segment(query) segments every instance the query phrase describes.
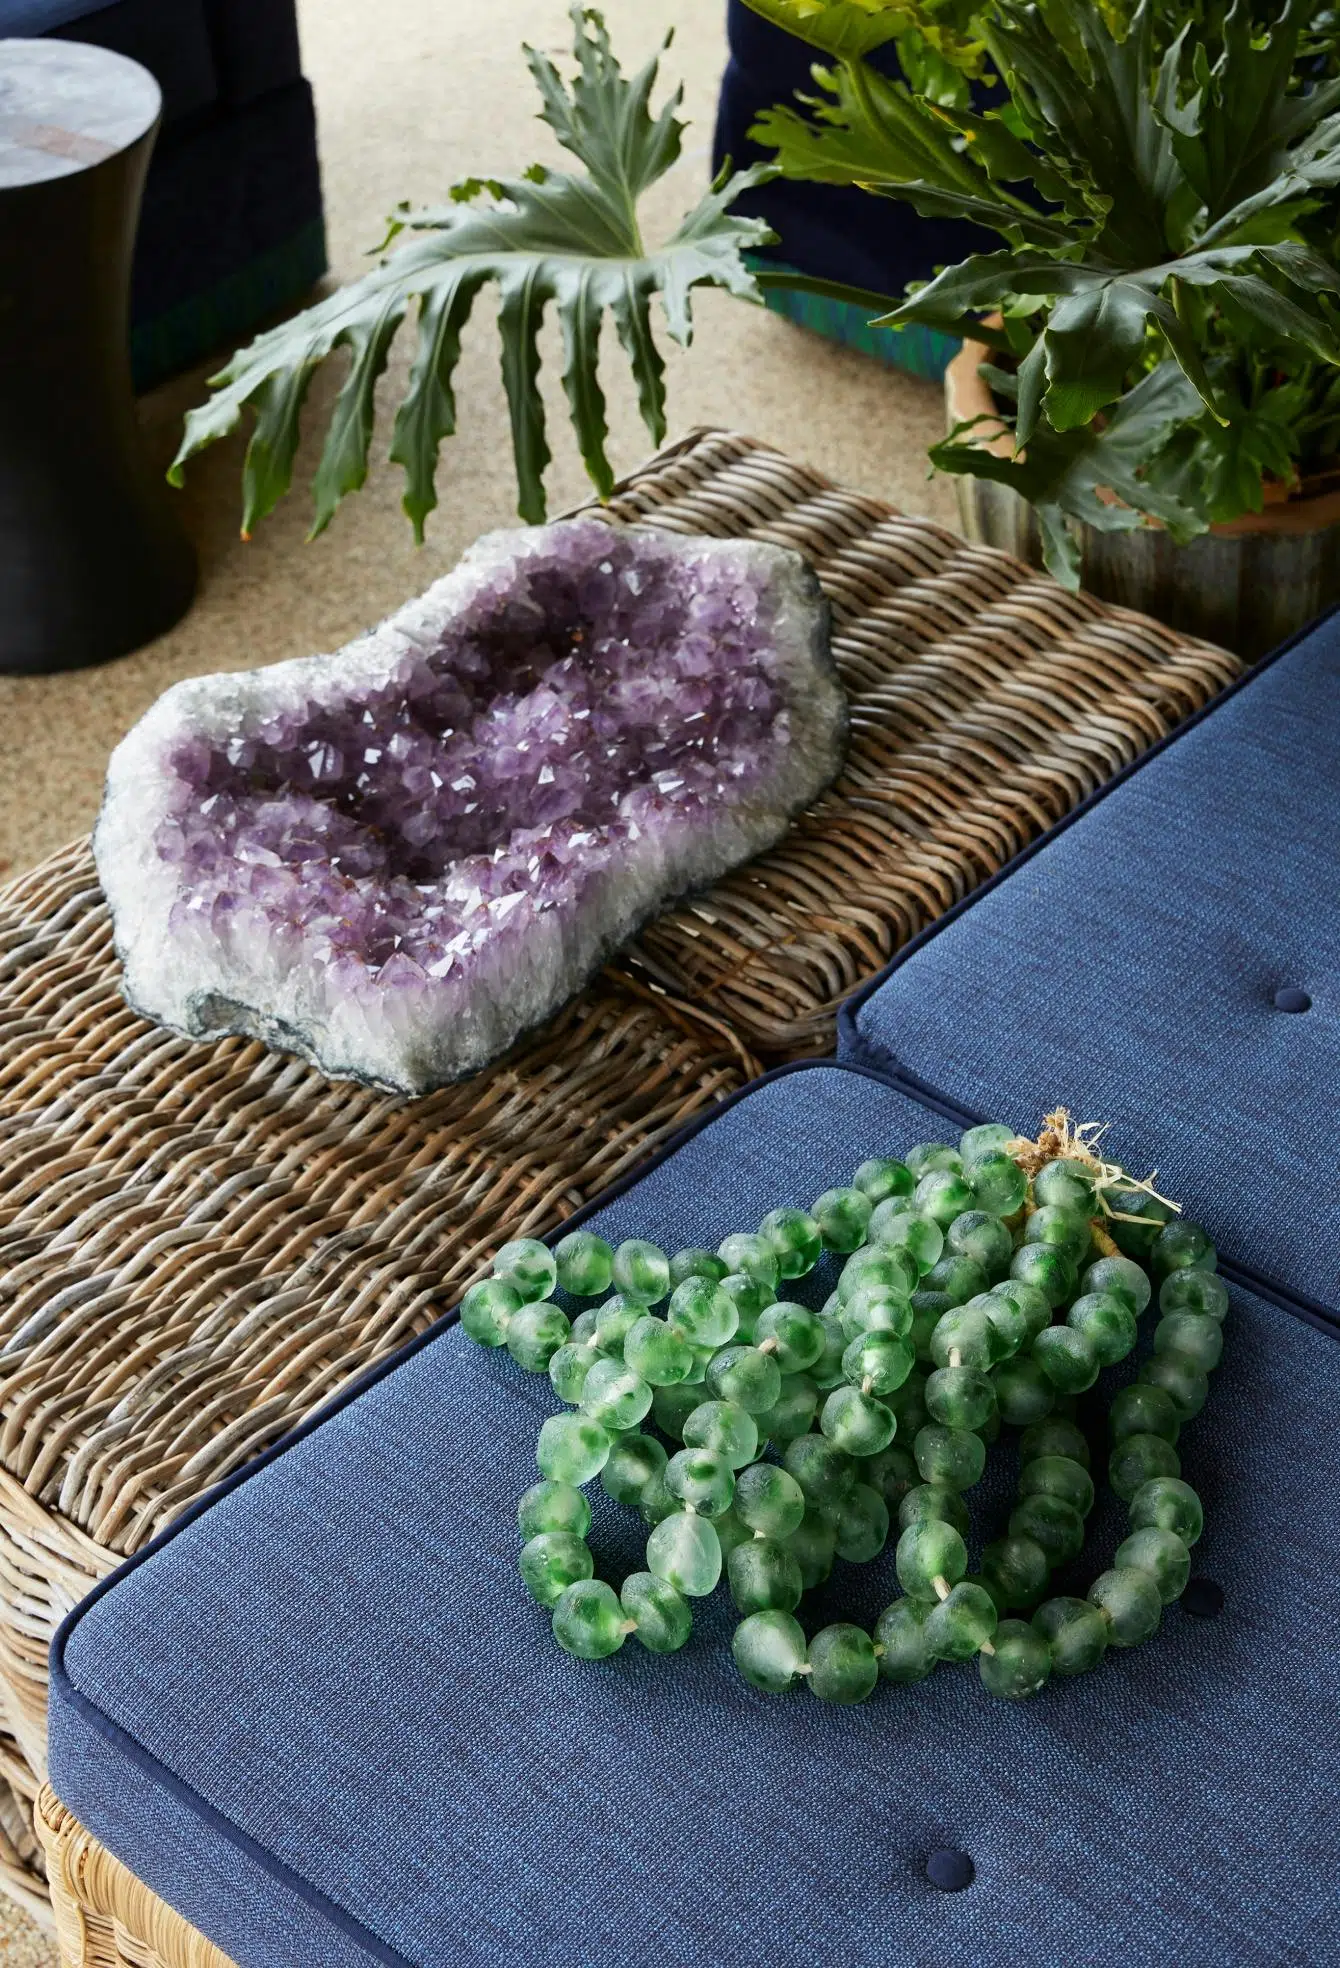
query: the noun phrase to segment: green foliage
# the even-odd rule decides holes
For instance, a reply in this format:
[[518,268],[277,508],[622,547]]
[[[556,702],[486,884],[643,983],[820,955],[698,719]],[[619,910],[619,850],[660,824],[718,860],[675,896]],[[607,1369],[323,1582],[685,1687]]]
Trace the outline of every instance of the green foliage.
[[550,458],[539,379],[538,330],[550,304],[556,311],[563,339],[563,386],[588,472],[603,496],[615,482],[606,453],[606,409],[596,369],[602,323],[610,316],[635,378],[641,413],[655,443],[665,436],[663,364],[652,330],[651,299],[659,297],[669,335],[686,346],[691,338],[691,290],[709,284],[755,301],[759,291],[741,253],[772,237],[760,222],[731,214],[731,200],[769,173],[766,167],[719,180],[662,246],[645,245],[637,212],[642,195],[668,171],[680,154],[679,93],[655,115],[649,106],[659,63],[624,77],[597,12],[572,7],[576,77],[566,86],[546,55],[525,50],[549,127],[583,168],[570,174],[536,165],[521,178],[469,181],[453,188],[444,208],[398,213],[385,245],[399,244],[364,277],[255,340],[212,379],[212,399],[190,413],[172,476],[179,484],[184,460],[233,429],[248,405],[256,414],[244,470],[244,534],[269,512],[291,483],[304,400],[317,368],[338,348],[350,357],[314,479],[314,535],[325,528],[343,496],[365,482],[377,390],[395,335],[413,307],[418,342],[407,389],[396,414],[390,456],[406,470],[404,505],[418,538],[436,501],[435,476],[441,441],[456,429],[453,380],[464,328],[480,290],[496,284],[504,386],[509,405],[522,517],[539,521],[545,514],[543,477]]

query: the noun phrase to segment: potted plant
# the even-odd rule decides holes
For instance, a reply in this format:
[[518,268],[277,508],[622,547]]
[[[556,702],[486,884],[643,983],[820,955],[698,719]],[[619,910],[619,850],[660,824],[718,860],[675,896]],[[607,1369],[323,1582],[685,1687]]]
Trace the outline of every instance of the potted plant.
[[[1340,595],[1340,299],[1340,34],[1309,0],[987,0],[748,0],[760,14],[803,35],[821,55],[814,95],[766,113],[757,129],[784,174],[851,184],[995,230],[1004,247],[972,256],[902,299],[804,283],[869,307],[892,332],[912,322],[967,338],[951,385],[954,424],[931,462],[965,481],[968,531],[1037,553],[1067,586],[1080,583],[1251,652]],[[315,367],[340,345],[353,354],[315,480],[317,531],[366,472],[374,386],[400,322],[416,308],[420,347],[390,447],[407,472],[406,508],[418,530],[430,506],[438,445],[454,424],[451,375],[464,317],[486,281],[501,287],[499,322],[524,518],[543,516],[544,428],[534,336],[546,305],[556,306],[564,332],[564,385],[587,467],[602,493],[612,482],[595,358],[602,316],[613,316],[654,438],[664,432],[663,393],[648,304],[658,293],[671,334],[687,341],[691,288],[708,282],[757,299],[760,283],[797,277],[751,267],[747,255],[768,236],[730,204],[758,172],[721,178],[668,241],[649,248],[638,225],[637,200],[678,155],[677,99],[653,116],[654,64],[625,79],[597,14],[574,7],[578,75],[568,90],[546,58],[528,51],[549,124],[583,169],[458,185],[445,208],[397,214],[388,241],[412,235],[364,278],[260,339],[222,371],[213,400],[191,415],[178,464],[256,407],[244,487],[247,528],[288,488],[303,397]],[[895,43],[903,79],[889,79],[868,57]]]

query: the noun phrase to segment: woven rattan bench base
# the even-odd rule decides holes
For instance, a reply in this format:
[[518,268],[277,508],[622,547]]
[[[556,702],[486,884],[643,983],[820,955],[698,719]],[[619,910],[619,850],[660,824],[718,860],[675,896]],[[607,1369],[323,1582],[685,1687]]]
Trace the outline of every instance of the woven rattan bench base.
[[109,924],[85,843],[72,846],[0,894],[0,1722],[0,1881],[29,1896],[43,1890],[30,1810],[44,1772],[46,1651],[53,1627],[90,1585],[206,1489],[446,1307],[504,1237],[547,1229],[764,1064],[829,1049],[837,1002],[924,925],[1234,676],[1237,660],[1130,614],[1070,595],[1015,561],[829,482],[744,437],[700,432],[637,472],[611,504],[613,516],[678,530],[755,535],[799,547],[812,561],[834,606],[837,656],[853,707],[853,744],[842,778],[771,854],[661,917],[572,1007],[481,1076],[415,1103],[323,1081],[308,1068],[239,1040],[194,1047],[135,1018],[120,999]]
[[56,1798],[49,1786],[42,1786],[37,1802],[36,1827],[44,1853],[61,1968],[234,1968],[230,1959],[155,1895],[93,1837]]

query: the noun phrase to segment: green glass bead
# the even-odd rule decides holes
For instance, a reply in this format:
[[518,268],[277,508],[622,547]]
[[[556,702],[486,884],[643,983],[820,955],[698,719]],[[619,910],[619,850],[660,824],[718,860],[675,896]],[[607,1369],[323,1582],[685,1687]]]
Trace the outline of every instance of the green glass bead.
[[1223,1348],[1222,1330],[1216,1321],[1199,1314],[1180,1312],[1164,1315],[1155,1330],[1154,1345],[1156,1353],[1173,1355],[1201,1374],[1209,1374],[1219,1365]]
[[1076,1279],[1076,1266],[1064,1251],[1045,1243],[1027,1242],[1016,1251],[1011,1261],[1010,1274],[1012,1279],[1037,1288],[1054,1310],[1073,1296]]
[[904,1162],[888,1158],[871,1158],[860,1164],[852,1179],[852,1186],[864,1193],[873,1205],[891,1198],[910,1196],[915,1185],[915,1178]]
[[673,1440],[682,1440],[682,1430],[689,1416],[704,1400],[702,1384],[685,1382],[671,1385],[654,1386],[652,1412],[656,1426]]
[[1180,1431],[1180,1420],[1176,1406],[1169,1394],[1161,1388],[1137,1382],[1122,1389],[1114,1398],[1109,1411],[1109,1425],[1114,1443],[1133,1435],[1157,1435],[1174,1444]]
[[859,1477],[877,1490],[891,1510],[898,1510],[907,1494],[921,1483],[912,1453],[896,1442],[863,1462]]
[[1050,1650],[1046,1642],[1026,1621],[1004,1620],[998,1626],[992,1643],[993,1653],[978,1655],[978,1674],[984,1689],[994,1697],[1009,1700],[1027,1699],[1041,1690],[1046,1683],[1052,1670]]
[[1197,1542],[1203,1531],[1203,1512],[1199,1497],[1192,1487],[1177,1477],[1154,1477],[1140,1486],[1130,1498],[1129,1517],[1132,1529],[1156,1528],[1173,1532],[1189,1547]]
[[809,1371],[809,1375],[820,1392],[824,1392],[841,1383],[844,1378],[842,1363],[849,1340],[845,1329],[836,1317],[821,1318],[824,1330],[824,1349]]
[[522,1293],[511,1281],[491,1277],[474,1285],[464,1294],[460,1309],[460,1322],[467,1335],[477,1343],[489,1347],[497,1347],[505,1342],[510,1321],[524,1301]]
[[873,1635],[880,1675],[895,1685],[909,1685],[925,1679],[933,1670],[937,1663],[926,1642],[925,1624],[930,1608],[924,1601],[903,1597],[896,1600],[881,1614]]
[[1011,1534],[987,1544],[982,1553],[982,1581],[1002,1609],[1026,1608],[1035,1604],[1046,1589],[1050,1574],[1051,1562],[1045,1549],[1031,1536]]
[[785,1544],[764,1537],[740,1544],[731,1554],[727,1568],[730,1591],[737,1610],[744,1615],[773,1609],[791,1613],[799,1604],[803,1589],[801,1569],[794,1555]]
[[861,1190],[851,1187],[826,1190],[813,1204],[811,1214],[819,1226],[824,1248],[844,1254],[853,1251],[865,1241],[872,1212],[871,1200]]
[[1076,1268],[1076,1278],[1079,1264],[1085,1259],[1090,1247],[1092,1234],[1088,1220],[1071,1210],[1054,1207],[1042,1207],[1033,1211],[1026,1220],[1023,1233],[1025,1245],[1040,1245],[1062,1252]]
[[988,1315],[979,1306],[964,1306],[951,1309],[939,1318],[932,1334],[930,1349],[932,1359],[940,1369],[957,1366],[971,1367],[985,1373],[996,1361],[1001,1341]]
[[1085,1163],[1071,1158],[1059,1158],[1044,1165],[1034,1178],[1034,1197],[1039,1206],[1062,1208],[1085,1219],[1092,1215],[1096,1206],[1093,1172]]
[[602,1488],[616,1502],[629,1507],[639,1507],[648,1484],[655,1478],[664,1474],[668,1459],[666,1450],[654,1437],[635,1432],[622,1435],[612,1445],[600,1479]]
[[1068,1394],[1082,1392],[1095,1383],[1099,1372],[1099,1361],[1093,1345],[1088,1336],[1068,1326],[1053,1326],[1038,1335],[1032,1344],[1032,1356],[1059,1393]]
[[762,1413],[776,1404],[781,1392],[781,1370],[771,1355],[751,1346],[732,1345],[717,1353],[708,1367],[707,1382],[716,1398],[735,1402],[753,1414]]
[[730,1234],[718,1247],[718,1255],[727,1265],[729,1274],[741,1273],[766,1286],[773,1297],[780,1277],[777,1255],[766,1237],[753,1233],[742,1232]]
[[1164,1605],[1179,1599],[1187,1584],[1190,1573],[1190,1552],[1185,1542],[1175,1532],[1148,1526],[1134,1531],[1117,1549],[1114,1562],[1117,1567],[1125,1567],[1144,1572],[1153,1580]]
[[759,1429],[753,1417],[737,1404],[726,1401],[710,1401],[703,1403],[690,1414],[682,1427],[683,1440],[688,1447],[708,1451],[722,1458],[734,1470],[740,1470],[754,1461],[759,1446]]
[[1195,1268],[1213,1272],[1216,1267],[1215,1245],[1203,1227],[1190,1221],[1174,1218],[1161,1230],[1151,1252],[1151,1267],[1156,1277],[1163,1278],[1173,1272],[1186,1268]]
[[1170,1397],[1182,1421],[1186,1422],[1200,1412],[1209,1394],[1208,1377],[1182,1354],[1165,1352],[1156,1354],[1141,1365],[1138,1378],[1142,1384],[1163,1389]]
[[906,1299],[919,1282],[920,1270],[911,1252],[902,1246],[871,1244],[861,1248],[848,1258],[839,1276],[836,1296],[841,1306],[846,1306],[868,1289],[872,1297]]
[[786,1539],[799,1529],[805,1518],[806,1495],[791,1473],[770,1463],[757,1463],[741,1472],[737,1478],[734,1505],[735,1513],[752,1532],[774,1540]]
[[592,1516],[590,1504],[582,1491],[567,1483],[545,1480],[532,1485],[523,1495],[518,1504],[517,1519],[522,1536],[528,1540],[547,1532],[567,1532],[584,1539],[591,1526]]
[[784,1540],[800,1567],[804,1591],[809,1591],[826,1581],[831,1572],[836,1550],[836,1511],[832,1522],[817,1511],[811,1510],[799,1528]]
[[646,1316],[645,1307],[628,1301],[617,1293],[595,1311],[594,1335],[597,1349],[603,1354],[622,1362],[628,1333],[641,1317]]
[[740,1343],[752,1343],[758,1318],[773,1301],[774,1295],[771,1287],[743,1273],[728,1273],[720,1282],[720,1288],[732,1300],[737,1312],[737,1325],[735,1337]]
[[557,1283],[557,1269],[554,1255],[545,1244],[534,1239],[518,1239],[504,1245],[494,1258],[493,1269],[495,1277],[504,1279],[516,1289],[524,1301],[533,1302],[547,1299]]
[[947,1251],[923,1280],[922,1288],[943,1292],[953,1305],[960,1306],[986,1292],[988,1281],[984,1267],[971,1257]]
[[959,1216],[949,1225],[946,1241],[947,1252],[970,1259],[980,1266],[988,1283],[1003,1279],[1007,1273],[1013,1252],[1013,1241],[1009,1232],[996,1216],[980,1210],[969,1210]]
[[1203,1316],[1216,1323],[1222,1323],[1227,1313],[1229,1301],[1227,1289],[1222,1280],[1213,1272],[1197,1268],[1175,1269],[1165,1277],[1159,1291],[1159,1309],[1166,1314],[1182,1312]]
[[819,1225],[809,1213],[798,1208],[784,1207],[769,1212],[759,1225],[759,1232],[774,1252],[780,1280],[790,1280],[806,1275],[819,1260],[823,1248]]
[[727,1266],[719,1256],[702,1247],[686,1247],[671,1256],[669,1271],[671,1291],[691,1277],[703,1278],[712,1283],[721,1283],[728,1274]]
[[1098,1259],[1084,1271],[1080,1286],[1085,1293],[1107,1293],[1122,1299],[1138,1319],[1149,1305],[1152,1289],[1149,1276],[1141,1266],[1128,1258],[1117,1256],[1106,1256]]
[[1084,1542],[1084,1521],[1078,1510],[1058,1497],[1050,1495],[1032,1495],[1022,1498],[1010,1514],[1008,1528],[1011,1536],[1031,1539],[1042,1548],[1053,1566],[1065,1563],[1079,1554]]
[[1102,1574],[1091,1587],[1088,1597],[1104,1616],[1108,1625],[1110,1644],[1119,1647],[1134,1646],[1152,1636],[1160,1623],[1162,1604],[1158,1590],[1152,1579],[1142,1570],[1119,1566]]
[[1113,1449],[1109,1462],[1109,1481],[1114,1492],[1124,1500],[1130,1501],[1142,1485],[1156,1477],[1175,1477],[1180,1475],[1180,1458],[1172,1443],[1161,1437],[1150,1434],[1132,1434],[1119,1441]]
[[697,1347],[719,1348],[732,1339],[738,1326],[739,1314],[733,1298],[710,1280],[695,1277],[684,1281],[673,1290],[667,1312],[667,1323]]
[[928,1377],[925,1395],[927,1409],[933,1420],[952,1428],[979,1430],[996,1410],[996,1395],[992,1380],[976,1368],[960,1367],[939,1369]]
[[883,1550],[889,1534],[890,1518],[888,1507],[878,1490],[869,1484],[857,1481],[840,1507],[836,1529],[836,1554],[851,1563],[869,1563]]
[[605,1239],[585,1230],[577,1230],[564,1237],[556,1246],[553,1253],[558,1287],[575,1297],[598,1297],[609,1289],[612,1276],[613,1251]]
[[1029,1338],[1034,1337],[1051,1323],[1052,1306],[1045,1293],[1036,1286],[1016,1278],[1008,1278],[993,1286],[990,1297],[1008,1300],[1025,1319],[1029,1328]]
[[570,1532],[555,1531],[536,1534],[526,1543],[518,1557],[518,1566],[527,1589],[538,1604],[547,1608],[553,1607],[566,1589],[576,1581],[591,1578],[594,1568],[591,1553],[582,1538]]
[[963,1581],[953,1587],[948,1596],[930,1609],[925,1619],[925,1637],[929,1649],[939,1659],[965,1661],[979,1651],[984,1641],[990,1641],[996,1629],[998,1616],[992,1598],[979,1584],[972,1581]]
[[912,1201],[916,1209],[939,1225],[945,1232],[957,1217],[974,1209],[976,1202],[974,1189],[965,1177],[952,1169],[941,1167],[929,1169],[919,1177]]
[[907,1489],[898,1505],[898,1522],[900,1532],[913,1524],[929,1519],[948,1523],[966,1539],[970,1528],[970,1514],[960,1492],[941,1484],[918,1483]]
[[601,1358],[594,1364],[583,1386],[581,1410],[613,1435],[636,1427],[652,1406],[652,1388],[620,1360]]
[[772,1354],[783,1374],[805,1371],[817,1361],[824,1350],[825,1332],[819,1316],[801,1305],[787,1301],[777,1301],[761,1315],[756,1328],[756,1345]]
[[918,1468],[926,1482],[940,1484],[960,1490],[971,1487],[980,1479],[985,1465],[986,1447],[979,1435],[969,1430],[930,1423],[918,1431],[914,1444],[914,1453]]
[[[915,1333],[919,1330],[926,1330],[929,1334],[934,1332],[934,1326],[946,1313],[960,1309],[953,1306],[948,1294],[932,1290],[919,1290],[913,1294],[913,1326],[909,1328],[909,1337],[913,1339],[914,1349],[916,1345]],[[923,1323],[931,1321],[935,1324]]]
[[643,1647],[655,1654],[671,1653],[683,1647],[692,1632],[692,1613],[683,1596],[667,1581],[650,1572],[638,1572],[630,1575],[621,1587],[620,1602],[625,1620],[633,1622],[635,1636]]
[[879,1670],[872,1640],[864,1630],[852,1624],[838,1623],[824,1628],[814,1636],[809,1647],[810,1674],[808,1680],[811,1692],[822,1700],[841,1705],[854,1705],[866,1699],[877,1684]]
[[760,1442],[771,1441],[782,1445],[810,1430],[818,1407],[820,1390],[810,1374],[783,1374],[780,1394],[777,1403],[756,1415],[756,1435]]
[[951,1525],[939,1520],[927,1518],[911,1525],[902,1532],[897,1545],[895,1564],[899,1582],[910,1597],[925,1600],[937,1600],[936,1579],[941,1580],[951,1588],[963,1578],[967,1569],[967,1551],[962,1536]]
[[[600,1307],[587,1307],[577,1314],[572,1321],[570,1343],[588,1348],[593,1355],[598,1348],[598,1326]],[[621,1300],[611,1300],[610,1303],[622,1303]]]
[[1055,1389],[1039,1364],[1030,1355],[1007,1361],[995,1368],[991,1376],[1001,1419],[1008,1425],[1024,1428],[1039,1422],[1050,1413],[1056,1398]]
[[644,1313],[629,1330],[625,1338],[624,1359],[628,1367],[653,1388],[672,1386],[687,1380],[694,1369],[694,1353],[689,1341],[662,1319]]
[[999,1123],[988,1123],[975,1126],[967,1130],[959,1137],[958,1150],[962,1164],[965,1168],[989,1155],[1000,1153],[1016,1135],[1015,1130]]
[[1088,1515],[1094,1504],[1095,1488],[1088,1470],[1080,1463],[1062,1455],[1037,1457],[1024,1464],[1020,1472],[1019,1493],[1021,1497],[1044,1495],[1056,1497],[1069,1504],[1083,1516]]
[[1028,1318],[1008,1299],[1001,1295],[989,1292],[970,1302],[973,1310],[980,1310],[992,1325],[997,1341],[996,1352],[998,1358],[1008,1359],[1025,1347],[1033,1336],[1033,1328]]
[[[840,1324],[845,1339],[849,1342],[868,1333],[882,1333],[898,1339],[908,1338],[915,1316],[912,1301],[876,1295],[862,1287],[840,1313]],[[915,1350],[909,1338],[909,1356],[915,1361]]]
[[794,1686],[807,1661],[807,1648],[803,1630],[791,1614],[778,1611],[766,1611],[750,1615],[737,1627],[732,1640],[732,1656],[742,1677],[754,1688],[767,1693],[782,1693]]
[[944,1232],[938,1223],[913,1208],[901,1199],[890,1199],[877,1206],[872,1214],[869,1233],[872,1241],[878,1248],[905,1249],[916,1263],[919,1275],[925,1274],[943,1254]]
[[723,1565],[720,1542],[712,1525],[704,1516],[682,1510],[657,1524],[646,1542],[646,1568],[667,1581],[686,1597],[700,1597],[710,1595],[719,1581]]
[[640,1494],[637,1505],[642,1520],[649,1528],[682,1511],[681,1501],[671,1493],[666,1485],[663,1469],[651,1477]]
[[554,1636],[564,1650],[580,1659],[593,1660],[606,1657],[618,1651],[626,1636],[626,1619],[620,1600],[609,1585],[599,1580],[588,1578],[569,1585],[553,1607],[552,1621]]
[[844,1376],[848,1383],[876,1396],[882,1396],[902,1386],[915,1366],[915,1356],[909,1340],[876,1329],[859,1335],[845,1348],[841,1363]]
[[590,1346],[569,1343],[558,1348],[549,1360],[549,1377],[554,1391],[560,1399],[572,1406],[580,1404],[586,1378],[599,1355]]
[[940,1142],[931,1141],[914,1144],[904,1156],[905,1165],[917,1180],[932,1169],[959,1173],[962,1165],[961,1155],[955,1146]]
[[927,1377],[920,1369],[914,1369],[902,1386],[883,1398],[896,1417],[899,1434],[910,1441],[929,1418],[924,1400]]
[[820,1412],[820,1424],[823,1434],[838,1448],[850,1455],[861,1457],[876,1454],[892,1441],[896,1428],[896,1421],[892,1411],[875,1397],[850,1386],[839,1386],[828,1395]]
[[1057,1675],[1068,1676],[1092,1670],[1100,1664],[1105,1654],[1109,1636],[1107,1623],[1098,1607],[1089,1601],[1072,1597],[1061,1596],[1046,1600],[1032,1616],[1032,1626],[1049,1647],[1052,1671]]
[[1028,1191],[1028,1179],[1017,1163],[1004,1153],[992,1153],[974,1159],[968,1172],[973,1194],[973,1206],[998,1218],[1011,1217],[1025,1204]]
[[711,1521],[717,1534],[722,1554],[723,1566],[728,1566],[731,1553],[741,1545],[749,1543],[755,1535],[740,1519],[733,1507]]
[[1077,1299],[1066,1314],[1066,1324],[1089,1340],[1101,1368],[1114,1364],[1127,1356],[1135,1346],[1137,1337],[1136,1318],[1129,1306],[1112,1294],[1090,1293]]
[[1019,1456],[1021,1464],[1046,1456],[1064,1456],[1078,1463],[1087,1470],[1091,1467],[1091,1455],[1086,1437],[1072,1420],[1056,1416],[1027,1427],[1020,1439]]
[[547,1372],[552,1357],[567,1341],[570,1331],[570,1322],[560,1308],[547,1301],[523,1304],[510,1318],[506,1335],[507,1349],[517,1364],[530,1372]]
[[788,1445],[783,1456],[783,1468],[795,1479],[805,1496],[807,1504],[836,1508],[851,1489],[857,1473],[851,1459],[822,1434],[812,1434],[798,1438]]
[[600,1473],[608,1457],[612,1441],[605,1429],[581,1413],[569,1413],[548,1417],[540,1428],[536,1457],[542,1476],[579,1487]]
[[687,1447],[671,1457],[667,1466],[665,1478],[667,1488],[686,1505],[705,1518],[716,1517],[731,1507],[735,1488],[734,1471],[725,1457],[706,1449]]
[[665,1297],[670,1287],[669,1259],[657,1245],[641,1239],[630,1239],[621,1243],[615,1251],[612,1266],[612,1279],[617,1291],[627,1300],[647,1306],[657,1303]]
[[1137,1261],[1148,1258],[1163,1226],[1173,1214],[1169,1206],[1148,1192],[1133,1188],[1115,1187],[1105,1192],[1105,1201],[1111,1214],[1106,1226],[1122,1254]]
[[[701,1389],[705,1385],[707,1371],[716,1355],[717,1349],[710,1347],[692,1346],[693,1362],[684,1384],[697,1386]],[[706,1398],[705,1393],[700,1393],[700,1401]]]

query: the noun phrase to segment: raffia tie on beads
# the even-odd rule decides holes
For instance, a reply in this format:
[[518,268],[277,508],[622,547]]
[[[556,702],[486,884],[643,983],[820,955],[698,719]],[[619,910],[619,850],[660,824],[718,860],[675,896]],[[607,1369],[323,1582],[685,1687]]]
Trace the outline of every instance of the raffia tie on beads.
[[1113,1209],[1106,1192],[1114,1187],[1144,1192],[1174,1212],[1181,1215],[1181,1205],[1154,1188],[1157,1168],[1144,1179],[1134,1179],[1116,1164],[1104,1161],[1094,1150],[1111,1124],[1095,1122],[1072,1124],[1067,1108],[1059,1107],[1046,1116],[1037,1140],[1016,1136],[1004,1145],[1003,1152],[1018,1163],[1031,1180],[1050,1162],[1060,1159],[1076,1160],[1091,1172],[1096,1199],[1103,1216],[1111,1221],[1140,1223],[1145,1220],[1133,1214]]

